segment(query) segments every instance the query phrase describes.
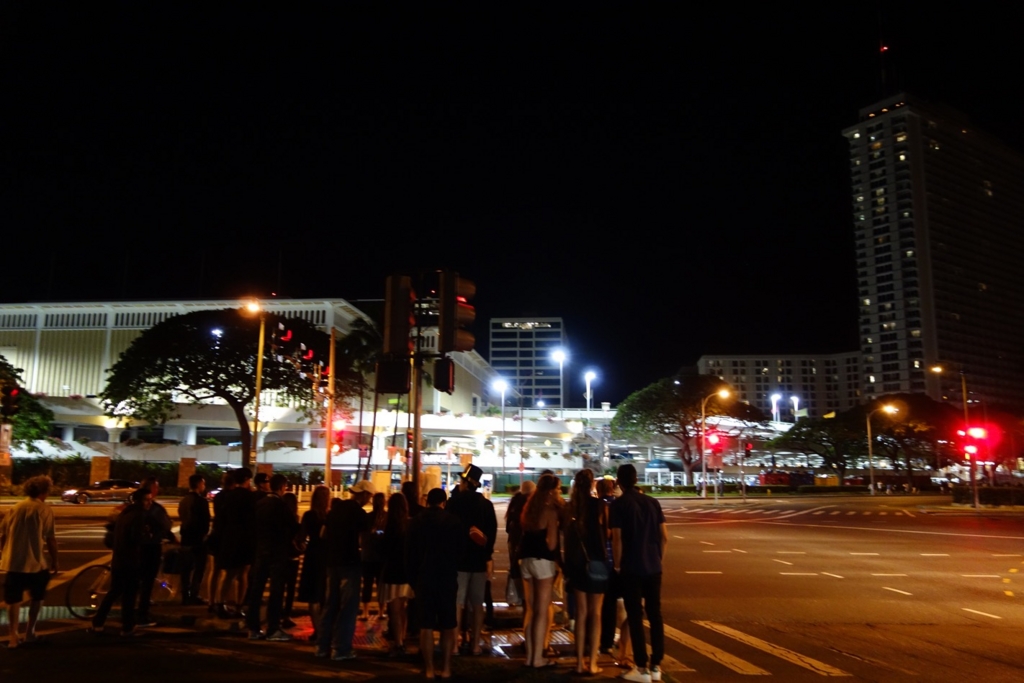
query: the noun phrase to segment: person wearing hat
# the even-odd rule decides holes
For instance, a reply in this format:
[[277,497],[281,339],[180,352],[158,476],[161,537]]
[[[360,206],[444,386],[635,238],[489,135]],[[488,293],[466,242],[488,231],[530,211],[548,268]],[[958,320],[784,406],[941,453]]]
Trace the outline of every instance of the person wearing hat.
[[361,534],[369,525],[370,515],[363,509],[376,492],[370,480],[361,480],[348,489],[352,498],[340,501],[332,507],[326,518],[322,532],[327,563],[327,591],[325,608],[317,629],[318,635],[316,657],[330,657],[337,662],[354,658],[353,641],[359,605],[359,591],[362,573],[359,539]]
[[461,521],[464,531],[461,551],[457,562],[458,576],[458,589],[456,607],[459,633],[462,629],[462,617],[463,607],[469,607],[472,616],[470,641],[465,644],[473,655],[482,654],[481,640],[484,612],[485,588],[488,576],[488,564],[491,560],[497,535],[497,520],[493,504],[478,491],[483,472],[479,467],[470,463],[460,476],[458,493],[451,498],[446,509]]

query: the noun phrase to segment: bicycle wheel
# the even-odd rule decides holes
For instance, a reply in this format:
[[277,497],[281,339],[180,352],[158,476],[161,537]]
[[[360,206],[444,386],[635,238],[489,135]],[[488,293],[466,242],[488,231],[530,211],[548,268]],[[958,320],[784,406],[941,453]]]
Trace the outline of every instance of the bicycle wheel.
[[110,566],[101,564],[87,566],[67,584],[66,605],[74,617],[83,620],[87,620],[92,618],[109,589],[110,585]]

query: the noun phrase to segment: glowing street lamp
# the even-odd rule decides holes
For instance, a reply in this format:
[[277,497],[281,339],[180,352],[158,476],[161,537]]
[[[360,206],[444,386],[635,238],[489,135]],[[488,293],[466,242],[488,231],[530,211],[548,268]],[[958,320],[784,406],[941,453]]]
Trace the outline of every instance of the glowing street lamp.
[[502,469],[505,470],[505,393],[508,389],[508,385],[506,381],[500,379],[493,382],[492,387],[500,393],[501,401],[501,447]]
[[559,398],[560,404],[560,417],[564,418],[564,363],[567,357],[565,351],[561,349],[557,349],[551,353],[551,359],[558,363],[559,367],[559,382],[560,394]]
[[779,413],[778,403],[782,398],[781,394],[776,393],[771,395],[772,409],[773,420],[777,422],[782,421]]
[[[701,405],[701,461],[702,483],[702,498],[706,500],[706,484],[707,480],[706,455],[706,408],[709,400],[716,397],[723,399],[730,398],[731,392],[727,389],[723,388],[709,395],[702,400]],[[717,499],[717,487],[716,489],[716,501]]]
[[875,495],[875,480],[873,462],[873,439],[871,429],[871,417],[878,412],[884,412],[891,415],[899,412],[897,407],[890,405],[884,405],[879,408],[867,413],[866,418],[866,427],[869,459],[870,495]]
[[[964,415],[964,429],[967,430],[969,423],[969,414],[968,405],[969,401],[964,370],[961,366],[959,372],[961,382],[962,404]],[[970,479],[971,483],[974,508],[979,508],[980,506],[976,472],[976,458],[972,457],[970,461]],[[931,371],[937,374],[941,374],[945,369],[943,365],[936,365],[931,368]]]
[[596,377],[596,373],[592,371],[588,371],[585,375],[586,391],[586,403],[588,415],[592,406],[592,394],[591,383]]
[[263,360],[265,341],[265,329],[266,313],[257,299],[252,299],[246,303],[245,308],[249,313],[259,315],[260,325],[257,352],[257,363],[255,384],[253,424],[248,462],[242,464],[252,470],[257,460],[257,450],[259,427],[260,396],[262,387]]
[[797,413],[799,409],[799,401],[800,401],[799,397],[794,395],[790,399],[793,404],[794,419],[794,423],[798,421]]

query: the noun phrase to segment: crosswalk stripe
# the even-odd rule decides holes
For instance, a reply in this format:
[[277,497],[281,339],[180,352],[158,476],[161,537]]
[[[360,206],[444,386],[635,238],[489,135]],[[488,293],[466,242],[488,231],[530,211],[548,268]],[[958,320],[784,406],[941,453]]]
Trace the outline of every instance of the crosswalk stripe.
[[707,621],[695,621],[693,621],[697,624],[789,662],[804,668],[826,676],[851,676],[851,674],[814,659],[768,642],[718,623]]
[[693,673],[696,671],[671,656],[665,655],[660,665],[663,672],[672,673]]
[[[735,656],[710,644],[693,637],[666,624],[664,630],[666,636],[706,657],[715,661],[738,673],[746,675],[772,675],[768,671]],[[649,622],[645,621],[645,625],[649,627]]]

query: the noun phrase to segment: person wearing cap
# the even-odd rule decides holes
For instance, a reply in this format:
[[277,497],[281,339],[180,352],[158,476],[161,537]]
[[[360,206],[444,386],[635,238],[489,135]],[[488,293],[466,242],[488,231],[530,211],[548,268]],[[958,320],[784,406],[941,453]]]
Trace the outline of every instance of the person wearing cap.
[[321,533],[323,539],[327,561],[327,591],[325,608],[317,629],[318,635],[316,657],[330,657],[337,662],[354,658],[353,641],[359,605],[359,591],[362,575],[359,539],[361,533],[369,527],[370,516],[363,508],[371,499],[375,492],[373,485],[367,480],[361,480],[350,488],[351,498],[335,502],[328,514]]
[[447,510],[461,521],[464,531],[461,550],[457,561],[458,577],[458,588],[456,606],[459,632],[463,631],[462,617],[463,607],[469,607],[472,617],[470,642],[465,644],[473,655],[482,654],[481,637],[484,614],[485,587],[488,577],[488,564],[491,560],[497,535],[497,520],[493,504],[478,491],[483,471],[471,462],[460,476],[459,490],[448,503]]

